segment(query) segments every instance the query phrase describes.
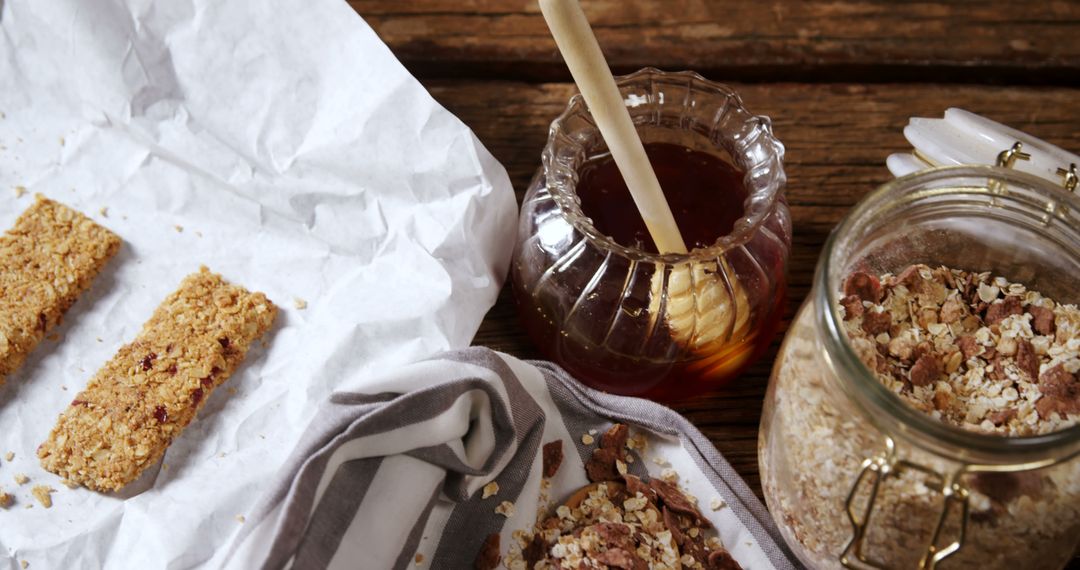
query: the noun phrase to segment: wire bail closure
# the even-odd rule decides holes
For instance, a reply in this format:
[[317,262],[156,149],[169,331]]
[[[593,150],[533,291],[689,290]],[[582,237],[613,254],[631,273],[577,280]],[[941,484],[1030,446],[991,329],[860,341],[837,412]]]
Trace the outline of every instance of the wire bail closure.
[[[840,557],[841,564],[846,568],[858,569],[867,568],[887,570],[890,566],[870,560],[864,550],[870,517],[874,509],[880,489],[890,478],[899,477],[907,471],[916,471],[927,476],[927,488],[942,494],[944,501],[932,536],[917,567],[922,570],[934,570],[940,562],[960,550],[966,536],[969,510],[969,491],[958,480],[967,470],[967,466],[962,466],[951,474],[944,475],[933,469],[910,461],[898,459],[895,441],[890,437],[885,437],[886,449],[882,454],[865,459],[845,501],[845,509],[852,526],[852,535]],[[952,541],[942,547],[938,546],[948,522],[959,515],[959,529]],[[856,498],[865,481],[870,487],[865,506],[860,514],[855,509]],[[958,515],[949,515],[958,511]]]
[[[1031,160],[1031,155],[1023,151],[1023,142],[1017,141],[1008,149],[1004,150],[997,155],[996,160],[996,166],[1012,169],[1015,165],[1017,160]],[[1062,177],[1061,185],[1067,192],[1075,192],[1080,182],[1076,163],[1070,163],[1068,169],[1059,167],[1056,170],[1057,175]]]

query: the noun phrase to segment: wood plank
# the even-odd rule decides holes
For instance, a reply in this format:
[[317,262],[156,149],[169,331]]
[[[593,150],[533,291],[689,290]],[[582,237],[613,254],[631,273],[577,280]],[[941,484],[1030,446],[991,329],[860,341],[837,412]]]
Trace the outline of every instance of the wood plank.
[[[733,81],[927,81],[1068,84],[1080,84],[1080,41],[1076,30],[1080,19],[1080,3],[1056,0],[1033,4],[1008,0],[898,3],[887,0],[777,0],[770,2],[723,0],[581,0],[613,67],[620,73],[651,65],[667,69],[693,69]],[[418,77],[461,77],[560,82],[569,79],[534,0],[348,0]]]
[[[900,132],[910,115],[937,116],[948,106],[957,106],[978,112],[1072,150],[1080,150],[1080,89],[997,88],[931,85],[826,85],[778,84],[735,86],[751,110],[772,116],[776,134],[787,146],[788,195],[794,222],[794,241],[789,268],[790,289],[785,324],[808,293],[813,268],[828,232],[865,193],[891,178],[884,166],[885,156],[908,147]],[[548,123],[559,113],[574,89],[568,84],[535,85],[501,82],[428,83],[434,96],[471,126],[494,155],[507,167],[519,198],[539,164],[539,154],[546,140]],[[757,426],[768,375],[779,341],[779,335],[768,355],[728,387],[675,407],[708,436],[756,492],[760,493],[756,453]],[[539,355],[519,327],[508,287],[482,325],[475,342],[525,358],[535,358]]]

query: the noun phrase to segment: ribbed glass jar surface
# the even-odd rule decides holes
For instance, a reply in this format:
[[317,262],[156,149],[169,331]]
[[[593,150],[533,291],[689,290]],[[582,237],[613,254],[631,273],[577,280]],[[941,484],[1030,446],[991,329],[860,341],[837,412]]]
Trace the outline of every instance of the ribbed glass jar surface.
[[[773,137],[768,119],[748,113],[735,93],[692,72],[668,73],[648,68],[617,80],[642,142],[673,144],[719,157],[746,173],[743,180],[748,191],[743,217],[711,246],[682,255],[660,255],[619,244],[599,232],[582,212],[576,189],[581,168],[589,159],[606,154],[607,148],[580,95],[572,98],[565,112],[552,125],[541,167],[524,197],[512,270],[514,290],[522,322],[539,349],[583,382],[609,392],[667,400],[678,399],[713,388],[737,375],[764,350],[773,336],[784,302],[786,268],[791,239],[790,217],[784,197],[783,146]],[[680,188],[664,188],[665,193],[679,192]]]
[[[893,309],[893,326],[870,345],[851,340],[843,288],[851,273],[900,275],[913,264],[990,273],[1013,283],[1008,292],[1027,304],[1053,299],[1057,306],[1080,303],[1080,198],[1028,174],[992,167],[947,167],[893,180],[864,199],[830,236],[819,261],[812,292],[789,329],[771,376],[759,436],[759,463],[765,500],[787,543],[809,568],[928,568],[1011,569],[1062,568],[1073,555],[1080,537],[1080,424],[1016,437],[990,433],[1013,417],[1027,425],[1064,418],[1038,401],[1051,396],[1042,379],[1038,391],[999,386],[1021,380],[1022,369],[991,359],[989,348],[968,351],[952,346],[948,335],[968,327],[965,322],[925,313],[918,304],[899,317]],[[936,381],[924,383],[912,372],[903,385],[887,388],[879,376],[892,366],[886,355],[903,354],[899,322],[912,322],[909,332],[918,329],[930,352],[956,355],[952,372],[937,370]],[[1080,345],[1080,324],[1059,313],[1056,332],[1040,340],[1045,360],[1068,363]],[[1029,304],[1010,321],[988,326],[979,318],[964,335],[1005,352],[1011,330],[1035,326]],[[1000,400],[1009,415],[986,415],[979,428],[963,429],[938,419],[956,413],[980,421],[979,402]],[[926,411],[901,398],[915,390],[934,390],[933,407]],[[972,289],[959,281],[942,286],[943,298],[956,299]],[[1005,292],[989,287],[981,296],[1003,305]],[[920,292],[925,276],[913,281],[889,280]],[[976,406],[953,409],[961,395]],[[879,363],[874,371],[864,363],[868,360]]]

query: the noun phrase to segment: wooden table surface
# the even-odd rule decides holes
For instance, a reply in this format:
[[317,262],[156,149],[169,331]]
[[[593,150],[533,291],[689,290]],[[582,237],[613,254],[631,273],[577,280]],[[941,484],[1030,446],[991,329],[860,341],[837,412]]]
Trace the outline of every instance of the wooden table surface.
[[[909,148],[901,132],[910,116],[940,116],[947,107],[959,107],[984,115],[1074,151],[1080,151],[1080,2],[1055,0],[1032,3],[1010,1],[896,2],[889,0],[722,1],[716,0],[581,0],[616,73],[651,65],[667,70],[693,69],[714,80],[732,84],[751,111],[772,117],[776,136],[786,144],[787,193],[794,224],[794,243],[790,260],[790,288],[785,325],[808,293],[813,268],[827,234],[863,195],[892,177],[883,165],[887,154]],[[534,0],[349,0],[353,6],[442,104],[472,128],[490,151],[507,168],[519,200],[538,165],[549,125],[575,91]],[[675,406],[715,444],[760,497],[756,442],[763,395],[783,329],[766,356],[729,387]],[[484,320],[475,342],[527,359],[539,356],[519,326],[508,287]]]

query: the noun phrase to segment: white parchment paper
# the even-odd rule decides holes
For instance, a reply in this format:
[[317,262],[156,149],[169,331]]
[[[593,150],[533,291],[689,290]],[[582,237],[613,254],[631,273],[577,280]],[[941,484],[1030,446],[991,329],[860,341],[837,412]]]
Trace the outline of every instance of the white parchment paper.
[[[0,391],[0,488],[16,495],[16,504],[0,513],[0,566],[14,568],[24,559],[36,568],[185,568],[214,565],[271,473],[277,469],[317,407],[347,371],[380,371],[442,350],[467,345],[502,284],[513,239],[514,200],[506,173],[462,123],[433,101],[346,3],[334,0],[0,0],[0,227],[8,228],[37,191],[86,213],[124,238],[123,250],[68,314],[56,340],[45,341]],[[253,349],[242,368],[210,398],[198,420],[173,444],[162,462],[118,496],[68,489],[38,465],[34,452],[72,397],[120,345],[131,340],[159,302],[202,263],[251,289],[263,291],[283,309],[265,347]],[[37,483],[57,488],[51,510],[36,504],[29,489]],[[28,485],[15,485],[17,472],[31,477]]]

